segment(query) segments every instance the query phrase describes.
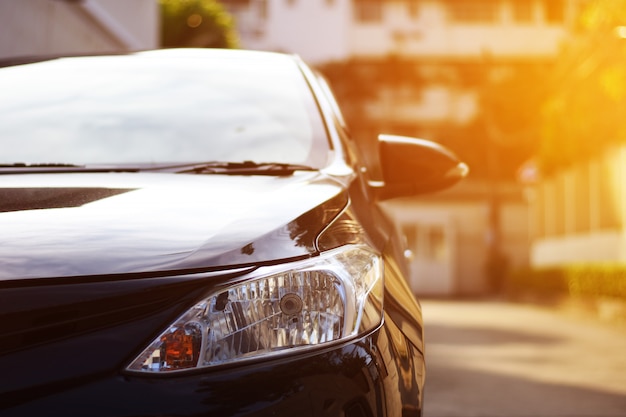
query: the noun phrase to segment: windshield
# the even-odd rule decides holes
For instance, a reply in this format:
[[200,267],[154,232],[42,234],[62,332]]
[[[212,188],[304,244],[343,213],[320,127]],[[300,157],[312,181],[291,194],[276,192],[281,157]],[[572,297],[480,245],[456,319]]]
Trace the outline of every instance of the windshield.
[[290,56],[234,51],[198,51],[170,50],[125,56],[66,58],[0,69],[0,139],[2,146],[0,164],[39,163],[92,164],[171,163],[197,161],[249,161],[300,164],[320,168],[327,164],[329,147],[322,120],[311,92],[296,62]]

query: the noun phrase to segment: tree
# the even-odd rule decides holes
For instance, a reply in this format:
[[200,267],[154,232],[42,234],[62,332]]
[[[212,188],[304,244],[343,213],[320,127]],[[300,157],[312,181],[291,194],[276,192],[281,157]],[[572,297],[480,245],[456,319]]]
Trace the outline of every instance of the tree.
[[239,43],[233,19],[217,0],[159,0],[161,9],[161,42],[163,47],[200,47],[223,48],[237,48]]
[[501,64],[487,65],[485,72],[487,78],[480,89],[480,123],[484,125],[486,162],[492,178],[514,179],[521,165],[535,154],[540,147],[541,125],[542,127],[541,109],[548,96],[549,74],[555,63],[547,61],[537,61],[505,65]]
[[543,171],[548,172],[588,158],[613,143],[626,143],[626,124],[624,120],[626,113],[626,0],[597,0],[588,3],[581,13],[571,40],[565,47],[553,74],[550,95],[543,108],[542,117],[541,147],[539,151],[539,158]]
[[[376,153],[376,134],[380,132],[391,132],[402,135],[422,137],[439,142],[452,150],[471,167],[472,178],[514,180],[521,165],[533,156],[539,147],[540,131],[540,109],[546,98],[548,76],[555,62],[547,60],[527,62],[486,59],[482,62],[425,62],[415,59],[388,57],[384,59],[361,59],[327,64],[320,68],[331,82],[355,138],[363,148]],[[480,112],[474,120],[461,123],[450,121],[391,121],[369,115],[366,108],[379,99],[380,91],[394,95],[394,102],[401,104],[407,95],[417,100],[429,85],[444,85],[455,91],[475,91],[478,99]]]

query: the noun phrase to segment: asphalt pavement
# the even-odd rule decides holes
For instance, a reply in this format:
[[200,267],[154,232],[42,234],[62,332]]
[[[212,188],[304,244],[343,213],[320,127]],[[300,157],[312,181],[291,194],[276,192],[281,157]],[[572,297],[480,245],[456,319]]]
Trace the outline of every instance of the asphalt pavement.
[[427,380],[426,384],[424,417],[626,417],[626,326],[602,322],[593,318],[538,306],[497,301],[422,300],[426,337]]

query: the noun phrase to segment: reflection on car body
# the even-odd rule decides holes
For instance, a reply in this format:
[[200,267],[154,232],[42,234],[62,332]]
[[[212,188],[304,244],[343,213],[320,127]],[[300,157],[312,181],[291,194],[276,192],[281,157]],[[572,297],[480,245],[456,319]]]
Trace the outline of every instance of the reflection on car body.
[[422,414],[424,380],[424,342],[420,306],[406,285],[402,243],[377,203],[385,199],[415,195],[448,187],[463,177],[468,169],[453,154],[438,145],[418,139],[380,135],[380,178],[364,163],[324,79],[295,56],[265,52],[189,49],[150,51],[111,56],[67,57],[0,68],[0,129],[3,133],[0,166],[0,349],[0,414],[4,416],[196,416],[203,415],[402,416]]

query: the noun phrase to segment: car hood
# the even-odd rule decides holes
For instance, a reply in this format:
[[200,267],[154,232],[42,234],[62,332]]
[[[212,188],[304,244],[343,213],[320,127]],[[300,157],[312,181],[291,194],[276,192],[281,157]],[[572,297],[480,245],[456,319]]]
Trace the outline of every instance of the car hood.
[[0,188],[0,265],[0,280],[14,279],[145,273],[226,269],[240,266],[265,264],[316,254],[316,237],[346,205],[347,197],[340,183],[318,172],[297,172],[293,175],[281,177],[261,176],[197,175],[156,173],[108,173],[28,174],[3,176]]

